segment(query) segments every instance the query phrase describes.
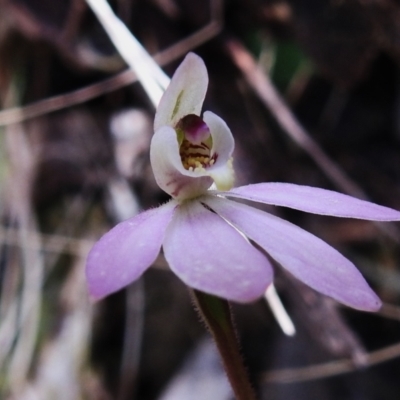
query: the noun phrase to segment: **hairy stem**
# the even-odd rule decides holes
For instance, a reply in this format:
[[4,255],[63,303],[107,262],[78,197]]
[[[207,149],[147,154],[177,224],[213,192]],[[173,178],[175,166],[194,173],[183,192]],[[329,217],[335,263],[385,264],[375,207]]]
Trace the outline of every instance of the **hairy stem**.
[[222,358],[223,364],[229,380],[237,400],[256,400],[255,394],[249,380],[247,372],[244,366],[242,357],[239,350],[238,340],[236,334],[233,324],[231,310],[228,301],[193,289],[193,295],[196,305],[201,316],[212,335]]

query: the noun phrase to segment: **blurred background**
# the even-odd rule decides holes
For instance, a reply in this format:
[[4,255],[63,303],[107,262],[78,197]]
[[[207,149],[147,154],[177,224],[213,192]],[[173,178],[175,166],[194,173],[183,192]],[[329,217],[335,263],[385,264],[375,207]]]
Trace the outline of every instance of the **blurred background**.
[[[0,0],[0,353],[0,399],[13,400],[228,400],[233,398],[213,345],[193,308],[187,288],[169,272],[162,255],[140,281],[98,303],[89,302],[84,276],[85,258],[93,242],[118,222],[168,199],[155,183],[148,159],[154,109],[140,85],[126,67],[84,0]],[[235,161],[237,185],[266,181],[290,182],[336,190],[400,210],[400,1],[391,0],[113,0],[113,10],[171,77],[187,51],[194,51],[205,60],[211,79],[204,108],[214,111],[228,123],[236,139]],[[243,356],[260,399],[288,400],[333,399],[351,400],[398,399],[400,388],[400,310],[399,225],[315,216],[286,209],[265,208],[271,212],[284,217],[329,242],[355,263],[385,303],[380,313],[370,314],[348,310],[308,289],[277,268],[276,287],[297,329],[296,337],[288,338],[281,331],[264,300],[248,305],[233,305]]]

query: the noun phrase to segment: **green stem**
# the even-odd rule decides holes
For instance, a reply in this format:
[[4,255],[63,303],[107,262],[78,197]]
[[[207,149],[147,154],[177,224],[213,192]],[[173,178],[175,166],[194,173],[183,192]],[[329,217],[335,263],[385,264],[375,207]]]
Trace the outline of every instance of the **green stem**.
[[237,400],[256,400],[255,394],[250,382],[239,350],[238,341],[233,324],[231,310],[228,301],[193,289],[194,300],[201,316],[212,335],[215,341],[223,362],[224,367]]

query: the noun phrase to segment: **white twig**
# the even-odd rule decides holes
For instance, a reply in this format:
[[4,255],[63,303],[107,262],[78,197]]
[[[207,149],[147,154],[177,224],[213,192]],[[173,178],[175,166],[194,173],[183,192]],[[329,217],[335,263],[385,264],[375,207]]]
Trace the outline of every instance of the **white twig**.
[[106,0],[85,0],[97,17],[118,51],[127,64],[134,70],[147,94],[156,108],[162,95],[169,84],[170,78],[165,74],[154,60],[132,34],[124,24],[114,13]]
[[265,298],[274,316],[282,330],[286,335],[290,336],[294,336],[296,332],[295,327],[293,323],[285,309],[281,301],[273,284],[273,282],[268,288],[265,294]]

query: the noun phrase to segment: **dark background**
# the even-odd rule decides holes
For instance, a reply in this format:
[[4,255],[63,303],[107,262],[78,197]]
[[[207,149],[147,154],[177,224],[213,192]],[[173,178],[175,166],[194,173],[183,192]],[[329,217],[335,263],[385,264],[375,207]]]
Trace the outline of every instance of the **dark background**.
[[[83,275],[85,257],[93,241],[118,221],[143,208],[158,205],[167,198],[155,184],[147,154],[154,110],[139,84],[127,84],[117,75],[126,68],[96,19],[82,0],[1,0],[0,7],[0,134],[1,257],[0,262],[0,397],[6,399],[158,399],[172,381],[192,374],[193,388],[190,399],[226,399],[216,389],[224,379],[215,355],[210,359],[198,353],[205,375],[193,371],[193,352],[207,335],[193,308],[187,288],[167,270],[162,256],[141,281],[93,306],[88,300]],[[211,80],[204,108],[215,112],[226,120],[236,139],[235,162],[237,185],[266,181],[280,181],[334,189],[400,210],[400,3],[396,0],[226,0],[114,0],[114,10],[151,54],[156,54],[170,76],[188,51],[194,51],[205,60]],[[400,312],[399,227],[394,224],[379,225],[368,222],[315,216],[285,209],[269,210],[320,236],[354,261],[386,304],[377,316],[345,309],[310,290],[277,269],[276,286],[299,332],[294,339],[284,337],[263,300],[251,305],[233,306],[242,349],[252,381],[262,399],[287,400],[318,399],[364,400],[399,399],[400,348],[394,347],[375,353],[400,341]],[[293,138],[297,131],[280,122],[282,107],[298,121],[307,139],[299,144]],[[275,111],[262,95],[272,96],[274,87],[286,101]],[[292,382],[284,383],[281,368],[297,368],[316,365],[313,370],[292,370]],[[253,69],[244,71],[237,58],[239,53],[251,57]],[[272,80],[250,84],[256,67]],[[329,369],[318,364],[339,361]],[[212,370],[213,384],[204,378]]]

